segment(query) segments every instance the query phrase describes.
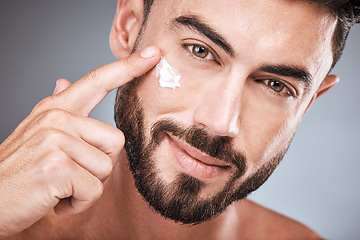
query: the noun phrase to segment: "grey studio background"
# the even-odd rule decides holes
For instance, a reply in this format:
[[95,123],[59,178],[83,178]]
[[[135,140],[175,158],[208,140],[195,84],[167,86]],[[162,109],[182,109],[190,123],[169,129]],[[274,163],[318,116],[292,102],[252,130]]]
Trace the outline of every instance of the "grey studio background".
[[[360,80],[359,76],[360,60],[360,26],[355,26],[351,32],[344,55],[333,72],[341,76],[341,81],[337,86],[314,103],[304,120],[285,158],[268,182],[249,197],[253,200],[274,210],[296,219],[312,228],[327,239],[360,239],[360,194],[358,185],[360,181],[360,158],[360,143],[359,139],[360,129]],[[116,6],[116,0],[80,0],[76,1],[22,0],[0,0],[0,142],[4,141],[40,100],[52,93],[57,79],[63,77],[73,82],[92,69],[115,60],[109,48],[108,37]],[[90,116],[113,125],[113,115],[114,93],[111,93]]]

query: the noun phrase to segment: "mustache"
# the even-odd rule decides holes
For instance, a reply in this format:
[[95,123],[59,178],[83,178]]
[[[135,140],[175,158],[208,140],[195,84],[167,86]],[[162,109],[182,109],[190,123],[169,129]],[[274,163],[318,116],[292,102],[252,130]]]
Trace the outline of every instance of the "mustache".
[[246,158],[245,154],[235,149],[234,148],[230,137],[220,136],[216,136],[209,134],[206,130],[195,125],[187,126],[187,127],[181,124],[169,119],[160,120],[153,124],[151,131],[152,140],[152,145],[158,146],[160,143],[169,132],[174,136],[186,142],[191,146],[196,148],[212,157],[216,158],[225,162],[231,164],[237,168],[237,172],[236,175],[239,176],[243,175],[247,169]]

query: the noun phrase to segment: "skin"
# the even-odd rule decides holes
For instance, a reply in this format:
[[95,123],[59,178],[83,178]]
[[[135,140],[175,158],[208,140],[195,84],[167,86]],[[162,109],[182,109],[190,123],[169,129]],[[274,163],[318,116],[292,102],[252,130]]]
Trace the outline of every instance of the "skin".
[[[121,60],[96,69],[72,85],[66,79],[60,79],[53,95],[41,101],[5,142],[0,145],[0,195],[0,235],[4,235],[3,239],[102,239],[207,239],[318,238],[315,233],[303,225],[244,199],[228,207],[224,213],[209,221],[193,227],[184,226],[165,219],[152,211],[138,193],[127,165],[126,155],[123,149],[124,137],[120,130],[87,117],[92,109],[112,90],[147,72],[137,89],[137,93],[143,104],[145,117],[145,136],[149,138],[149,127],[157,120],[169,117],[187,125],[194,124],[202,127],[212,134],[231,137],[234,148],[246,154],[248,167],[245,175],[236,182],[241,183],[281,150],[287,147],[303,116],[313,101],[337,82],[337,76],[327,76],[332,60],[330,37],[334,28],[335,20],[316,6],[299,1],[271,0],[261,1],[261,5],[254,1],[229,1],[227,11],[216,11],[223,8],[221,1],[156,1],[137,49],[152,45],[158,46],[146,50],[151,53],[146,59],[139,52],[129,56],[141,29],[143,4],[140,0],[120,0],[110,38],[113,54]],[[234,57],[196,31],[186,28],[169,28],[170,20],[188,13],[197,16],[221,34],[234,50]],[[153,68],[163,55],[181,75],[180,88],[173,90],[159,87]],[[312,83],[306,90],[299,79],[261,71],[262,65],[278,65],[297,66],[307,70],[312,76]],[[164,181],[171,182],[179,169],[173,166],[166,153],[171,146],[170,141],[164,141],[156,151],[157,159],[156,164]],[[217,61],[199,61],[180,44],[185,42],[191,44],[201,44],[212,49]],[[276,93],[264,82],[270,77],[283,81],[297,93],[296,97]],[[200,196],[212,195],[222,189],[225,183],[224,178],[212,178],[208,180]]]

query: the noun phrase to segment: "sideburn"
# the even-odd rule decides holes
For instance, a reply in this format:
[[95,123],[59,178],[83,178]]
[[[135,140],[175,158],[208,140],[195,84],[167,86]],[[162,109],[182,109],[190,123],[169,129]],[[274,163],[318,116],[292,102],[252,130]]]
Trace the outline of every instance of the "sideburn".
[[[125,149],[129,159],[134,159],[135,161],[139,161],[139,157],[144,157],[139,155],[145,147],[143,145],[145,141],[144,136],[142,133],[143,125],[143,121],[139,121],[139,119],[143,119],[143,113],[141,105],[136,93],[136,87],[138,83],[139,78],[134,79],[134,80],[119,88],[117,92],[114,111],[114,118],[117,128],[123,132],[125,136]],[[133,163],[131,162],[132,165],[137,165],[137,162]],[[132,169],[136,166],[130,166],[130,169]]]

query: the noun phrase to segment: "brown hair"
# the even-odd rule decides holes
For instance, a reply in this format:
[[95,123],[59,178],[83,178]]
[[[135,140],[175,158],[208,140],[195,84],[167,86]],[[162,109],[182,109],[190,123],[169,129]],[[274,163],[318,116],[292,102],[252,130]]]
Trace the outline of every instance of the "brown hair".
[[333,61],[332,68],[334,66],[341,56],[343,52],[348,34],[349,34],[350,28],[356,23],[360,23],[360,0],[305,0],[305,1],[317,4],[321,7],[323,7],[327,10],[337,18],[337,22],[333,36],[332,43],[333,57]]

